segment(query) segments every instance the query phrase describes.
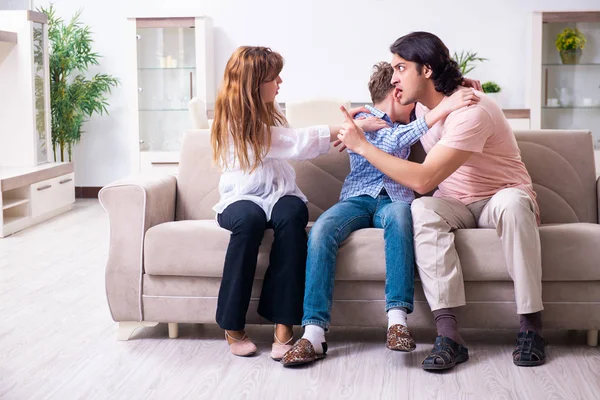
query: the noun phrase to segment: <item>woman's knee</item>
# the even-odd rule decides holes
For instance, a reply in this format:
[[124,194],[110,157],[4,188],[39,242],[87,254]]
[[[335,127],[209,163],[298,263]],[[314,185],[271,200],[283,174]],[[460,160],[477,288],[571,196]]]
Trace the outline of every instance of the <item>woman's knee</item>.
[[234,218],[231,231],[235,233],[262,233],[266,228],[267,223],[264,211],[259,206],[255,205],[252,207],[246,207],[242,213],[237,214]]
[[285,196],[278,201],[273,210],[271,218],[274,229],[290,226],[304,229],[308,222],[308,208],[304,201],[295,196]]

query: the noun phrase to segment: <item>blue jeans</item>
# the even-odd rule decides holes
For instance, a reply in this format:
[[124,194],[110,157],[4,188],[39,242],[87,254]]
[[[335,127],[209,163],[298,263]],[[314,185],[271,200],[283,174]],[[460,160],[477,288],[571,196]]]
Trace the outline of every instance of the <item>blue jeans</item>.
[[329,328],[334,286],[336,259],[339,246],[353,231],[372,227],[384,229],[386,272],[385,290],[386,302],[386,311],[395,307],[405,307],[409,313],[413,311],[414,283],[414,256],[413,229],[410,203],[394,202],[386,195],[380,195],[375,199],[367,195],[348,198],[336,204],[320,216],[310,231],[308,243],[308,254],[306,268],[306,282],[302,325],[318,325],[327,330]]

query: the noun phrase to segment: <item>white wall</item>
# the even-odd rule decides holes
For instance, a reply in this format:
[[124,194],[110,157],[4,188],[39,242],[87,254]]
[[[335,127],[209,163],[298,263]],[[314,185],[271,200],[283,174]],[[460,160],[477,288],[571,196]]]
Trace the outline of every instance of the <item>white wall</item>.
[[[376,0],[306,0],[296,1],[260,0],[125,0],[84,1],[78,0],[54,0],[59,15],[68,18],[78,9],[83,8],[83,21],[92,27],[96,43],[95,50],[104,56],[100,70],[121,78],[131,76],[126,45],[123,40],[126,30],[126,18],[140,16],[207,15],[213,18],[215,29],[216,69],[219,80],[229,55],[239,45],[266,45],[281,53],[286,60],[279,102],[317,96],[332,96],[348,98],[353,102],[369,101],[367,82],[371,67],[377,61],[390,59],[389,46],[396,38],[415,30],[431,31],[441,37],[451,51],[463,49],[476,51],[490,60],[478,66],[471,76],[483,80],[494,80],[503,87],[503,108],[526,108],[528,104],[528,81],[530,74],[531,11],[582,11],[599,9],[598,0],[523,0],[487,1],[463,0],[450,3],[444,0],[418,1]],[[129,151],[127,141],[133,111],[125,102],[125,92],[135,90],[135,82],[124,80],[110,99],[110,117],[95,117],[86,125],[84,138],[74,152],[76,186],[101,186],[130,174]],[[36,5],[48,5],[47,1],[35,1]]]

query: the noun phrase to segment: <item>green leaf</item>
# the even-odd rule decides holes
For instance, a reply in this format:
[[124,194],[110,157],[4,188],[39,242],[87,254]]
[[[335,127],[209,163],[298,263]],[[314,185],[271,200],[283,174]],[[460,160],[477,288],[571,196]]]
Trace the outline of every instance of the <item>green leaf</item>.
[[49,58],[52,142],[54,147],[61,146],[63,150],[68,147],[70,153],[71,146],[79,141],[84,131],[82,127],[85,122],[95,114],[108,114],[108,96],[114,87],[120,86],[120,80],[107,74],[97,74],[91,78],[86,78],[86,73],[91,66],[100,66],[101,55],[93,51],[93,41],[91,28],[81,22],[82,10],[77,11],[67,23],[57,15],[53,3],[48,9],[39,6],[38,10],[48,16],[48,36],[50,44]]
[[483,62],[489,60],[486,58],[479,57],[477,52],[466,51],[462,50],[460,54],[455,51],[452,58],[458,63],[461,72],[464,77],[475,68],[475,63],[479,62]]

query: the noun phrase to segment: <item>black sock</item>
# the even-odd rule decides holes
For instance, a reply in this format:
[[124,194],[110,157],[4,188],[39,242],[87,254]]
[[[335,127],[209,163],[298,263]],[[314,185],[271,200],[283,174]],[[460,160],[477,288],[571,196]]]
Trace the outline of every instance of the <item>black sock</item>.
[[527,314],[520,314],[520,332],[532,331],[536,333],[541,334],[542,328],[542,319],[541,317],[542,313],[540,310],[539,312]]
[[465,343],[458,330],[458,325],[456,317],[452,309],[441,309],[433,311],[433,314],[435,319],[436,327],[438,334],[442,336],[448,337],[458,343],[464,345]]

